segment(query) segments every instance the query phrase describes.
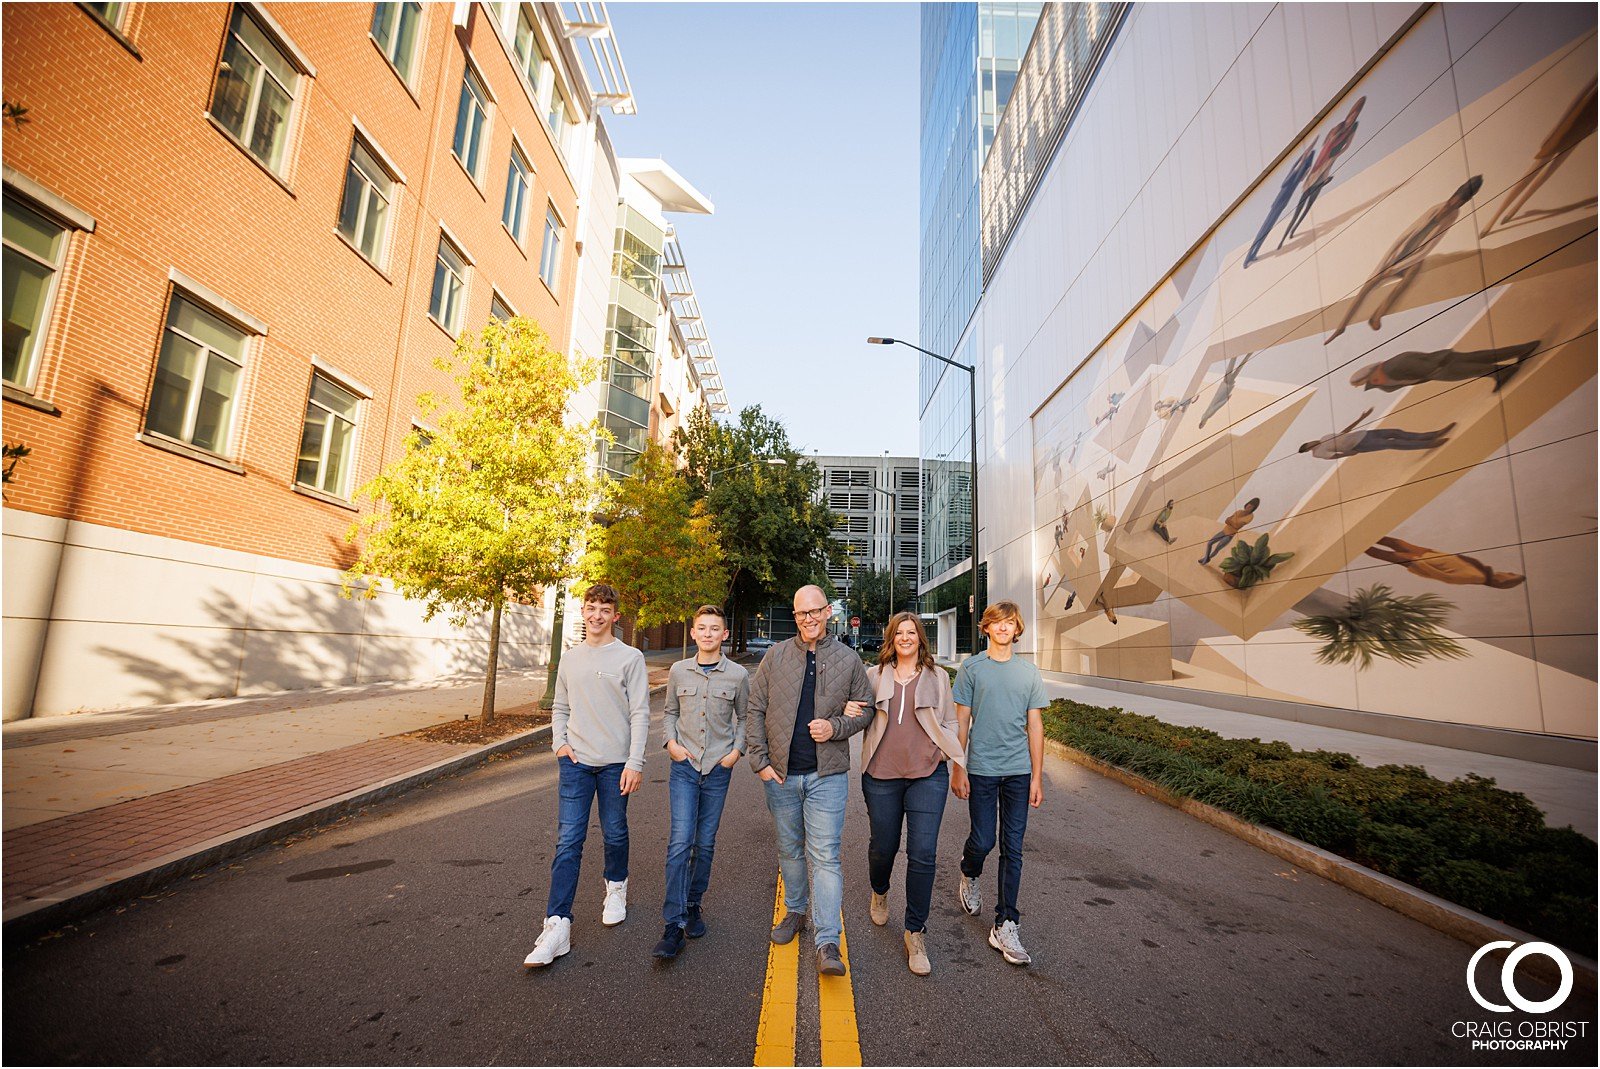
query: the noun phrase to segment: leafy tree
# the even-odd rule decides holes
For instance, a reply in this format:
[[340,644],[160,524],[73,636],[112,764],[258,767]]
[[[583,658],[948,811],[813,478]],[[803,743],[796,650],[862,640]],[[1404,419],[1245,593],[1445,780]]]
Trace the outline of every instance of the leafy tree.
[[0,482],[7,484],[13,482],[15,469],[20,461],[31,455],[31,449],[22,443],[8,443],[3,445],[3,468],[0,468]]
[[652,442],[638,458],[633,474],[619,483],[609,510],[609,524],[592,533],[582,569],[587,580],[608,582],[618,590],[621,610],[633,616],[638,627],[646,628],[687,618],[700,603],[719,603],[727,593],[728,575],[722,545],[704,501],[693,501],[690,487],[668,450]]
[[909,608],[914,591],[910,582],[895,574],[892,568],[879,569],[870,565],[852,570],[847,606],[849,614],[861,617],[864,629],[869,624],[880,627],[886,624],[894,609]]
[[[704,501],[726,548],[729,579],[727,603],[739,645],[743,642],[742,613],[738,607],[788,599],[796,588],[811,582],[831,592],[826,572],[830,564],[842,565],[848,560],[842,545],[831,537],[835,519],[819,498],[822,472],[790,443],[785,427],[755,406],[745,407],[732,423],[719,423],[704,409],[696,410],[676,438],[695,500]],[[783,465],[766,463],[781,458]]]
[[589,463],[598,429],[593,425],[567,426],[564,413],[570,394],[596,377],[597,363],[573,360],[551,348],[541,327],[520,316],[505,324],[493,319],[476,337],[463,333],[451,359],[437,362],[441,370],[454,373],[460,396],[449,401],[429,392],[418,398],[419,407],[437,426],[437,432],[408,434],[403,454],[359,492],[372,500],[375,509],[351,526],[346,539],[355,542],[365,533],[359,556],[345,576],[344,595],[365,581],[364,597],[376,597],[379,577],[390,579],[403,595],[423,601],[427,619],[444,610],[457,625],[484,611],[492,613],[482,715],[485,723],[493,720],[502,610],[507,600],[538,604],[546,587],[568,578],[573,566],[571,547],[581,544],[606,488]]

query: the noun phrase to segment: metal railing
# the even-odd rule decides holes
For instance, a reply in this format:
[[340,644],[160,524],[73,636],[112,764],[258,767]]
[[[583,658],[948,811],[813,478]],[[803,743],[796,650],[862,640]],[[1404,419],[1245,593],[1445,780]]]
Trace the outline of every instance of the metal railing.
[[980,193],[982,224],[983,282],[986,286],[1050,159],[1062,139],[1130,3],[1047,3],[1038,23],[981,172]]

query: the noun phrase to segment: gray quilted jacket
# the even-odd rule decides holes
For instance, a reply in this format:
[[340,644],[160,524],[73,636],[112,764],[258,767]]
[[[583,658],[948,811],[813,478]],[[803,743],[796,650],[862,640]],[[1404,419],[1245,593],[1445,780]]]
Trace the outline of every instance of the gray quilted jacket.
[[[754,773],[770,765],[782,776],[787,776],[788,759],[806,663],[806,650],[797,638],[780,642],[767,652],[751,680],[746,723],[746,752]],[[844,717],[843,711],[846,701],[873,702],[873,694],[864,665],[857,653],[828,635],[817,643],[816,715],[833,723],[834,739],[816,745],[819,776],[847,773],[850,768],[849,737],[867,728],[873,716]]]

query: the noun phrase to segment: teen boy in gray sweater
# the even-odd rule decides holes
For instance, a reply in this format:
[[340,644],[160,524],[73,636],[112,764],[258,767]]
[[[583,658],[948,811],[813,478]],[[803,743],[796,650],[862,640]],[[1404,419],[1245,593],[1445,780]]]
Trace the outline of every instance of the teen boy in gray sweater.
[[642,654],[611,636],[617,613],[617,592],[607,584],[595,584],[585,592],[582,613],[586,629],[585,640],[562,656],[553,695],[552,744],[559,766],[558,844],[552,865],[547,914],[541,934],[524,964],[531,967],[547,965],[570,950],[571,915],[591,809],[597,803],[604,841],[605,895],[602,920],[608,926],[625,920],[628,865],[627,797],[641,785],[649,721],[647,673]]

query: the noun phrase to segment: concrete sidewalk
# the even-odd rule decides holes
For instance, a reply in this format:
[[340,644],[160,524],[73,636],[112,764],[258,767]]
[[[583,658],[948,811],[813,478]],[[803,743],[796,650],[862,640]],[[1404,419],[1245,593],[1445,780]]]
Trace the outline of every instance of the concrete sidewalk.
[[1494,779],[1499,787],[1524,794],[1545,812],[1547,824],[1556,827],[1569,825],[1590,838],[1596,838],[1600,815],[1597,811],[1597,773],[1589,771],[1421,743],[1272,717],[1218,709],[1170,699],[1045,679],[1048,696],[1155,717],[1168,723],[1207,728],[1227,737],[1281,741],[1301,750],[1321,749],[1352,754],[1368,765],[1397,764],[1421,766],[1438,779],[1453,780],[1471,773]]

